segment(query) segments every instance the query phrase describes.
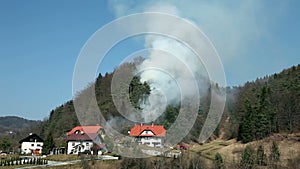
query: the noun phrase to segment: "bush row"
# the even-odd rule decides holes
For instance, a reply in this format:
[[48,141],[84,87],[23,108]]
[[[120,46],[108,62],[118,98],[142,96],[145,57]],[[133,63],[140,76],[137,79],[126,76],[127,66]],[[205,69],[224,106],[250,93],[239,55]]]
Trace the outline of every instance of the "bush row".
[[44,159],[40,158],[36,158],[24,159],[16,158],[12,158],[10,159],[0,160],[0,166],[6,166],[21,165],[25,164],[40,165],[48,164],[48,161]]

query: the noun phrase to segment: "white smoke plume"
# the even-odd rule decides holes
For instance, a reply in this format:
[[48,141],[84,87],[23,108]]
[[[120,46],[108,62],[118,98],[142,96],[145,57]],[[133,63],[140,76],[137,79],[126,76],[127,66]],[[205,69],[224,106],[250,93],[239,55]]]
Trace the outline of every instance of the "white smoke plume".
[[[267,23],[273,22],[270,18],[270,14],[266,12],[265,8],[268,8],[267,4],[259,0],[250,0],[238,1],[234,0],[222,1],[187,0],[189,1],[176,0],[136,1],[130,1],[110,0],[109,6],[117,17],[118,17],[138,12],[145,12],[149,11],[156,12],[163,12],[180,16],[186,18],[195,23],[209,36],[220,53],[222,53],[222,59],[227,64],[231,63],[232,59],[243,57],[243,55],[248,49],[251,44],[261,39],[262,37],[269,36]],[[285,3],[283,0],[275,4],[279,12],[279,14],[275,12],[275,14],[279,15],[282,7]]]
[[140,72],[141,81],[149,83],[151,87],[151,93],[149,97],[149,102],[144,102],[141,106],[143,109],[144,120],[147,122],[153,121],[162,114],[167,105],[178,105],[182,99],[194,98],[197,93],[194,89],[189,88],[195,80],[198,84],[199,90],[206,91],[209,86],[208,85],[203,78],[206,74],[205,70],[198,57],[188,48],[180,42],[166,37],[148,35],[146,38],[146,47],[153,48],[148,57],[138,68]]
[[[143,110],[142,117],[144,118],[144,122],[149,122],[153,121],[157,118],[164,112],[167,105],[176,105],[180,103],[182,99],[189,99],[196,98],[198,92],[202,93],[208,91],[209,83],[206,70],[198,56],[194,54],[192,50],[185,44],[175,39],[161,35],[146,34],[144,47],[150,49],[149,54],[143,63],[138,66],[137,74],[139,74],[141,78],[141,82],[147,82],[151,88],[151,93],[147,101],[140,102],[140,106]],[[189,39],[193,39],[193,32],[188,27],[174,23],[166,23],[164,20],[160,21],[159,18],[153,18],[149,17],[145,23],[148,28],[154,27],[159,30],[168,30],[181,37],[186,37]],[[176,7],[172,5],[155,4],[150,6],[147,8],[142,8],[142,11],[157,11],[175,15],[180,15]],[[115,7],[117,15],[123,12],[127,7],[118,5]],[[190,86],[196,81],[199,91],[195,91]],[[198,45],[202,45],[200,41]],[[194,101],[199,102],[199,99]]]

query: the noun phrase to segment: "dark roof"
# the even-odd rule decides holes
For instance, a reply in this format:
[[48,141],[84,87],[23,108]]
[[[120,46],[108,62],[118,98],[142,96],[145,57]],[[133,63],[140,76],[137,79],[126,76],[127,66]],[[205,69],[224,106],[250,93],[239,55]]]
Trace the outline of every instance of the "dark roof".
[[74,140],[72,141],[76,140],[87,141],[91,140],[89,141],[93,141],[98,135],[97,133],[85,133],[83,134],[79,133],[77,134],[73,134],[67,135],[67,141],[71,141]]
[[44,142],[44,140],[36,134],[34,133],[35,134],[31,134],[25,138],[24,138],[18,142],[20,143],[20,144],[24,142],[35,142],[36,139],[36,142]]

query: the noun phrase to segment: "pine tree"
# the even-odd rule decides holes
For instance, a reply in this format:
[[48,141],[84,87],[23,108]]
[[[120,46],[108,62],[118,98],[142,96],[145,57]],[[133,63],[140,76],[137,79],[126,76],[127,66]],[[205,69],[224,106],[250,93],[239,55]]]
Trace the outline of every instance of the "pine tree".
[[42,150],[42,154],[48,154],[50,151],[51,150],[55,147],[55,144],[53,139],[52,132],[49,132],[44,143]]
[[256,159],[256,163],[261,166],[264,166],[268,163],[266,162],[267,158],[266,155],[264,151],[264,147],[261,145],[260,145],[257,150],[256,156],[257,155]]
[[254,168],[254,161],[255,159],[253,153],[254,155],[252,147],[248,146],[244,149],[244,150],[242,154],[241,160],[240,163],[240,167],[244,169],[250,169]]
[[224,169],[225,167],[224,166],[224,162],[222,157],[218,152],[215,156],[214,163],[214,168],[217,169]]
[[245,103],[246,110],[245,111],[245,116],[242,121],[239,128],[239,134],[238,139],[242,141],[244,143],[250,142],[254,140],[254,133],[256,132],[255,123],[255,113],[253,108],[248,100]]
[[269,158],[271,162],[278,162],[280,159],[280,152],[278,146],[278,144],[274,141],[273,140],[271,148],[271,152]]
[[275,115],[271,109],[270,104],[268,99],[268,95],[270,91],[265,85],[261,90],[259,95],[257,96],[258,102],[254,103],[251,104],[248,100],[246,100],[245,105],[245,115],[241,122],[239,130],[239,135],[238,139],[242,141],[243,143],[252,142],[250,141],[261,139],[269,135],[273,131],[275,131],[276,127],[272,127],[272,125],[276,125],[275,118],[276,120]]
[[271,133],[271,126],[270,111],[268,107],[268,103],[267,98],[268,90],[266,86],[264,86],[261,90],[261,92],[259,98],[259,102],[256,108],[255,126],[256,130],[255,135],[256,139],[261,139],[267,136]]
[[5,151],[10,151],[10,150],[12,146],[11,140],[7,137],[3,137],[2,139],[1,137],[0,144],[0,149],[4,150]]

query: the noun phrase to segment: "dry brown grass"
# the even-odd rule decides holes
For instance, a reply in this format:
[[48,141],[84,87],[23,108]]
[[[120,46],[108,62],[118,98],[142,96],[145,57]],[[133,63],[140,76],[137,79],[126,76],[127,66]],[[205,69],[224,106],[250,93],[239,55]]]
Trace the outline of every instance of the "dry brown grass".
[[79,156],[75,154],[76,155],[68,155],[64,154],[60,154],[58,155],[52,155],[45,158],[46,159],[52,161],[66,161],[79,160],[80,158]]
[[265,152],[267,155],[267,157],[270,153],[270,149],[272,144],[272,141],[276,141],[278,144],[279,150],[281,154],[280,159],[281,159],[280,164],[286,166],[288,162],[288,161],[292,160],[296,158],[300,155],[300,142],[296,136],[297,135],[287,135],[275,134],[262,140],[252,142],[245,144],[243,144],[239,142],[235,142],[227,146],[220,149],[219,148],[219,153],[223,156],[226,163],[238,162],[244,149],[247,145],[250,145],[256,150],[259,145],[263,145]]
[[200,154],[204,157],[211,160],[214,159],[215,154],[221,149],[231,144],[232,141],[230,140],[228,141],[217,140],[201,145],[193,145],[189,150]]
[[[111,169],[120,168],[120,161],[122,160],[117,160],[119,161],[95,161],[94,165],[90,160],[88,163],[88,164],[90,168],[91,169]],[[81,163],[76,163],[76,164],[60,166],[52,167],[45,167],[43,168],[52,169],[83,169],[83,167]]]
[[[217,152],[221,154],[227,166],[234,166],[240,161],[240,157],[244,149],[247,145],[251,145],[255,149],[260,145],[264,145],[265,152],[268,156],[270,153],[270,148],[273,141],[277,141],[281,155],[280,165],[285,166],[288,168],[294,168],[299,165],[300,159],[300,141],[298,141],[298,135],[289,135],[276,134],[259,141],[255,141],[247,144],[243,144],[234,140],[222,141],[224,140],[217,140],[201,145],[196,144],[190,147],[188,151],[199,154],[207,159],[207,164],[211,166],[212,160]],[[94,164],[91,160],[88,163],[91,169],[99,169],[97,168],[106,169],[120,168],[122,160],[116,161],[94,161]],[[81,162],[76,164],[56,167],[45,167],[51,169],[83,169]],[[68,161],[68,159],[78,159],[77,156],[62,155],[60,156],[54,156],[50,159],[60,159],[60,161]],[[9,169],[12,167],[5,167]]]

